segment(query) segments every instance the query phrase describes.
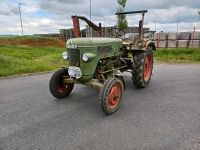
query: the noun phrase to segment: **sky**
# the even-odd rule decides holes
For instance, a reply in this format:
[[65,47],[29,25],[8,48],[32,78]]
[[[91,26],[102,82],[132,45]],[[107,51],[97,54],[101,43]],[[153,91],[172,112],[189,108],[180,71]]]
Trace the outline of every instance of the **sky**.
[[[0,35],[9,34],[21,35],[21,29],[19,13],[19,3],[22,3],[21,7],[22,19],[23,24],[24,34],[28,35],[33,34],[58,33],[60,29],[72,28],[72,24],[71,15],[80,15],[89,18],[90,10],[90,0],[0,0]],[[158,32],[162,31],[167,32],[177,32],[177,24],[178,26],[178,31],[182,32],[193,31],[195,26],[196,31],[200,31],[200,17],[197,12],[200,10],[200,0],[127,0],[125,10],[128,11],[143,10],[145,9],[149,11],[145,16],[145,21],[144,26],[150,28],[150,30],[155,30]],[[103,26],[111,26],[116,25],[117,18],[115,14],[118,7],[117,0],[91,0],[91,6],[92,8],[91,12],[92,16],[91,18],[97,25],[100,21]],[[138,26],[138,22],[141,17],[140,15],[127,15],[128,25],[131,26]],[[81,28],[84,28],[86,24],[82,21],[80,21]]]

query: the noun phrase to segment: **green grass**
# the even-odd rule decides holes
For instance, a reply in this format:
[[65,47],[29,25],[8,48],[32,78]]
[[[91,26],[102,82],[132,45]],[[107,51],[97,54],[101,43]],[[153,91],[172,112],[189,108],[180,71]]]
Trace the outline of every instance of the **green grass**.
[[[14,46],[16,47],[8,46],[0,46],[0,77],[2,77],[21,74],[32,73],[38,72],[55,70],[67,65],[67,62],[62,59],[62,53],[64,48],[42,48],[20,47]],[[155,53],[155,59],[157,62],[172,63],[200,63],[200,49],[188,49],[184,48],[180,49],[166,49],[162,48],[164,49],[158,49]]]
[[0,46],[0,77],[3,77],[8,76],[21,74],[38,72],[54,70],[58,69],[67,64],[62,58],[62,56],[63,48],[44,48],[16,47]]
[[173,48],[159,48],[161,49],[157,49],[157,51],[155,53],[155,60],[159,62],[172,63],[200,63],[200,48],[188,48],[190,49],[184,48],[177,48],[179,49]]
[[0,38],[14,39],[56,39],[54,38],[42,36],[26,35],[22,36],[14,35],[12,36],[0,36]]

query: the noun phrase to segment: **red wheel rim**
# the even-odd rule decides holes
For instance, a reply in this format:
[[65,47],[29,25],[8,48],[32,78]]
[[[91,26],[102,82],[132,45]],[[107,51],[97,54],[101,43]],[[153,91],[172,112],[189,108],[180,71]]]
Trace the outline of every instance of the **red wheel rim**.
[[113,85],[108,96],[108,104],[110,108],[115,108],[118,104],[121,97],[121,87],[119,83],[117,83]]
[[151,54],[150,54],[146,56],[144,64],[144,80],[147,81],[149,80],[151,76],[152,68],[153,58]]
[[65,84],[61,84],[57,85],[57,90],[61,93],[65,93],[67,90],[67,85]]

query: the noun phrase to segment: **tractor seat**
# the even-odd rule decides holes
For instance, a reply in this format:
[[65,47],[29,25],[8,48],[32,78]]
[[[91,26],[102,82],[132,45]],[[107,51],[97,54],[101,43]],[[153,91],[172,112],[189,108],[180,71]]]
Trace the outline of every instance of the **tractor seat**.
[[135,42],[134,41],[133,39],[123,39],[123,40],[122,44],[125,45],[131,45]]

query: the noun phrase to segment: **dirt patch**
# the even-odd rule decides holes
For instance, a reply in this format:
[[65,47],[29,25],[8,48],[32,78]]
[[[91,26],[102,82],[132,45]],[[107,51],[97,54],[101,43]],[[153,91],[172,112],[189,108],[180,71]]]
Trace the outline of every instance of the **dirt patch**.
[[65,42],[59,39],[47,38],[33,38],[29,37],[31,38],[0,38],[0,45],[7,46],[22,46],[27,47],[25,46],[30,47],[65,47]]

